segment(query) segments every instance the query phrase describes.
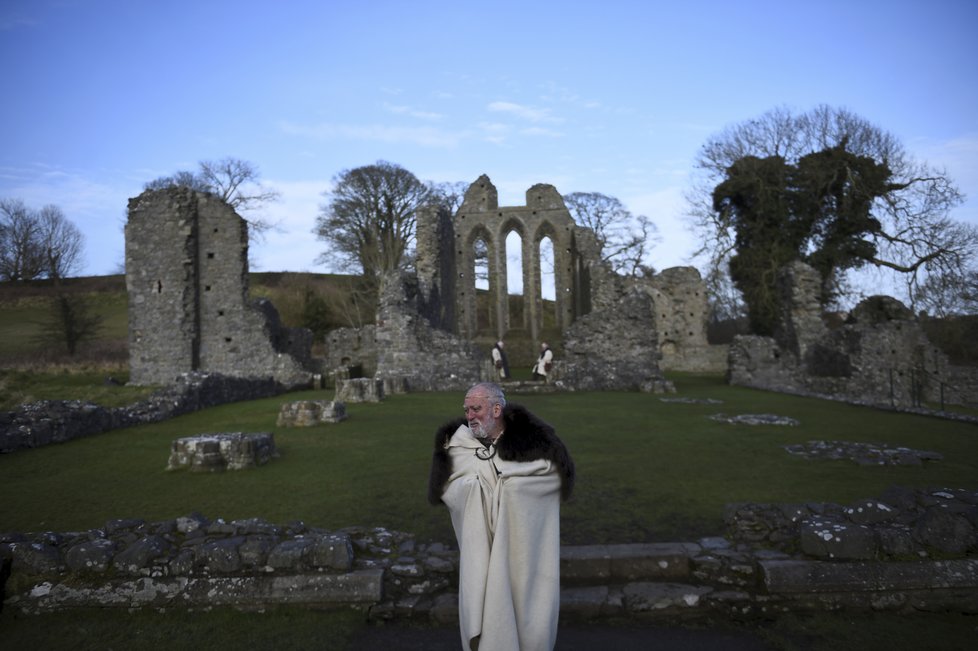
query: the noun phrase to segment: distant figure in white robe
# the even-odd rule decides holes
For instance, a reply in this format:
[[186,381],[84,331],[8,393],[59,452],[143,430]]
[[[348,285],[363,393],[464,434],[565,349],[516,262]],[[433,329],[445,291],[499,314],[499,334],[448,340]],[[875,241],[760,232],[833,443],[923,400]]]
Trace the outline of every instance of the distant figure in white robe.
[[541,352],[532,369],[532,379],[546,381],[548,375],[552,369],[553,357],[553,353],[546,342],[541,342]]
[[506,380],[510,378],[510,371],[503,341],[498,340],[491,351],[491,355],[494,367],[500,380]]

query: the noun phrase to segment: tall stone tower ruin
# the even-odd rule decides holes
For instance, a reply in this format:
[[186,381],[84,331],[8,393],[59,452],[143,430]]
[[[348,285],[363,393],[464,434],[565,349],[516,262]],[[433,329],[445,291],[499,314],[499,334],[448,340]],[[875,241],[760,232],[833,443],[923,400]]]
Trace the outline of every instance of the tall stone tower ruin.
[[312,377],[311,334],[308,330],[282,328],[275,308],[269,301],[248,302],[247,223],[221,198],[183,188],[147,191],[130,201],[126,228],[126,278],[129,306],[130,383],[138,385],[170,384],[181,373],[193,371],[213,372],[236,377],[272,378],[288,387],[308,384]]

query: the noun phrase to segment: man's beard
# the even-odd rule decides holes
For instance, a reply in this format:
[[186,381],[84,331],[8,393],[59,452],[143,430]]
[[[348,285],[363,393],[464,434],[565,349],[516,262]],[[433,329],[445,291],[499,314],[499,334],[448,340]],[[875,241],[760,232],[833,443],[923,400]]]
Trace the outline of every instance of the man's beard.
[[487,431],[485,423],[479,420],[475,420],[469,424],[470,429],[475,437],[482,439],[489,437],[489,432]]

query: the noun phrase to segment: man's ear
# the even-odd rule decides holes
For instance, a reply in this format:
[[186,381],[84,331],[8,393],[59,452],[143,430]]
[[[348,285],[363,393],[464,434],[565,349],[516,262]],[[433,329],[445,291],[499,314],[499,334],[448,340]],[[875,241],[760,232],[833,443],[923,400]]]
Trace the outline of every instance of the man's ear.
[[493,407],[493,413],[495,418],[498,418],[501,414],[502,410],[502,406],[499,404],[494,404]]

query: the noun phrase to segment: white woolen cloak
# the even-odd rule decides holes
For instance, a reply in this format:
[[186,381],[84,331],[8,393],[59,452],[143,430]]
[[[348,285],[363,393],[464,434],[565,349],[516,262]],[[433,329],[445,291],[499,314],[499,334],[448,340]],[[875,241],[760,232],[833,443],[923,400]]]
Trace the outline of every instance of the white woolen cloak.
[[484,651],[550,651],[555,645],[559,607],[559,511],[562,494],[568,494],[573,480],[573,465],[558,439],[549,432],[559,449],[537,448],[504,455],[503,439],[520,432],[506,430],[498,445],[487,448],[475,438],[466,424],[460,424],[442,446],[451,471],[442,485],[441,501],[448,506],[460,549],[459,607],[460,629],[463,648]]

